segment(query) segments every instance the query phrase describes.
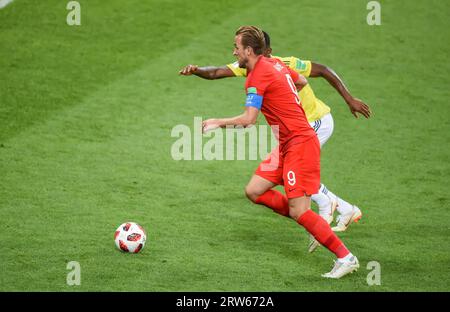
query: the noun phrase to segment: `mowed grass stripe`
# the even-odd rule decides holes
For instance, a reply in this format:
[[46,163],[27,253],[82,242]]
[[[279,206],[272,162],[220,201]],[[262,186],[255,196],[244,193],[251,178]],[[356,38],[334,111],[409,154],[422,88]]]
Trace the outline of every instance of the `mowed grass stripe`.
[[[79,1],[81,6],[81,26],[67,26],[66,17],[69,12],[66,8],[67,3],[56,0],[37,3],[33,1],[20,0],[6,10],[0,11],[0,69],[0,96],[0,142],[4,142],[31,125],[44,120],[50,115],[67,106],[75,105],[93,92],[139,68],[150,60],[185,46],[204,31],[204,24],[227,18],[234,10],[233,8],[213,1],[204,6],[204,1],[173,1],[167,2],[130,0],[125,4],[120,0],[104,1]],[[209,14],[211,10],[216,13]]]
[[[109,239],[111,232],[117,224],[132,215],[151,216],[165,222],[171,217],[164,216],[174,205],[167,201],[165,189],[160,190],[153,188],[145,189],[144,197],[135,201],[136,212],[132,211],[133,204],[124,196],[128,186],[131,193],[135,193],[134,180],[156,186],[160,179],[176,190],[184,190],[187,184],[194,193],[193,205],[189,200],[189,196],[184,196],[182,201],[191,216],[193,210],[206,213],[210,210],[199,198],[198,190],[209,193],[208,180],[203,186],[190,183],[186,178],[197,179],[192,174],[167,176],[171,162],[169,158],[170,145],[161,146],[157,143],[170,141],[170,130],[173,124],[168,117],[167,103],[180,103],[183,96],[170,89],[162,91],[158,88],[170,88],[149,78],[154,69],[169,63],[175,56],[171,54],[152,62],[144,68],[110,85],[78,105],[70,107],[44,122],[36,124],[7,142],[5,150],[13,156],[10,163],[3,163],[8,167],[6,179],[2,181],[5,185],[5,193],[11,195],[23,191],[25,202],[21,205],[12,197],[12,204],[7,204],[10,210],[2,210],[6,215],[13,212],[29,219],[25,222],[16,220],[24,233],[45,233],[50,227],[53,233],[65,232],[64,242],[59,236],[42,238],[41,234],[37,236],[36,248],[41,248],[42,256],[49,252],[43,248],[54,242],[56,246],[70,246],[56,251],[55,261],[63,262],[70,258],[65,254],[70,251],[82,260],[89,261],[83,254],[89,255],[89,250],[97,245],[99,236]],[[165,81],[184,78],[176,77],[178,66],[158,71],[158,79]],[[102,218],[107,218],[110,228],[95,228]],[[141,221],[150,225],[150,237],[158,228],[158,223]],[[41,286],[53,283],[53,279],[36,278]],[[121,216],[113,223],[109,216],[115,212],[115,205]],[[175,243],[180,247],[186,243],[181,240],[173,242],[173,236],[165,246]],[[102,243],[102,247],[117,256],[111,245]],[[28,248],[25,252],[36,257],[41,252]],[[14,179],[28,182],[19,188],[13,183]],[[188,223],[186,234],[195,236],[195,232]],[[190,217],[196,227],[200,226],[195,214]],[[182,120],[189,124],[193,116],[189,114]],[[49,274],[44,270],[35,270],[34,274]],[[123,184],[124,189],[118,191],[116,183]],[[129,168],[137,168],[131,178]],[[129,102],[135,103],[130,110]],[[95,254],[101,250],[96,246]],[[112,203],[115,199],[122,203]],[[178,210],[176,216],[182,216]],[[171,252],[172,258],[177,252]],[[162,162],[169,162],[161,167]],[[88,249],[81,253],[82,248]],[[60,272],[65,268],[60,266]],[[59,285],[65,281],[61,279]],[[45,186],[40,182],[45,181]]]

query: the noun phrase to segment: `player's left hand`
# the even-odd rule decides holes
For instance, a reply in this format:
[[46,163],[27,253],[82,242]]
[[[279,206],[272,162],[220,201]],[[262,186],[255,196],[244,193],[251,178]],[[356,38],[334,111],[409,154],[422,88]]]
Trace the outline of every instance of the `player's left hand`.
[[188,76],[194,74],[198,68],[198,67],[199,66],[190,64],[186,66],[178,72],[180,73],[178,74]]
[[358,113],[362,114],[365,118],[369,118],[371,115],[371,111],[369,106],[359,99],[355,98],[353,98],[347,102],[348,105],[352,114],[357,118],[358,118],[357,112]]
[[213,130],[220,127],[220,126],[217,119],[207,119],[209,120],[204,120],[202,123],[202,132],[205,133],[208,131]]

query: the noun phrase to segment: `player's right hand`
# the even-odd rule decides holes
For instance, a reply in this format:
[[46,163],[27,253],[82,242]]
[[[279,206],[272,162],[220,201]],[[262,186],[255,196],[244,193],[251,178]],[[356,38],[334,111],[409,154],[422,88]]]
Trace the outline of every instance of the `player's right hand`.
[[205,133],[212,130],[216,129],[220,127],[219,123],[217,119],[209,119],[202,122],[202,133]]
[[348,105],[352,114],[357,118],[358,118],[357,112],[358,113],[362,114],[365,118],[369,118],[370,117],[372,113],[369,106],[365,103],[359,99],[355,98],[353,98],[347,102]]
[[198,68],[198,66],[196,65],[190,65],[192,64],[188,65],[181,70],[179,72],[180,75],[184,75],[188,76],[194,74]]

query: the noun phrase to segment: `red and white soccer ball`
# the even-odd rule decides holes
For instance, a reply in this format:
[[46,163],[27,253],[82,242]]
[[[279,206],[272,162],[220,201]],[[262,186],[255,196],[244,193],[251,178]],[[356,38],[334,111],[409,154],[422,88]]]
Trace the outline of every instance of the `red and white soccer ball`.
[[146,240],[146,233],[143,227],[134,222],[127,222],[120,225],[115,232],[114,236],[116,247],[123,252],[136,253],[140,252],[144,248]]

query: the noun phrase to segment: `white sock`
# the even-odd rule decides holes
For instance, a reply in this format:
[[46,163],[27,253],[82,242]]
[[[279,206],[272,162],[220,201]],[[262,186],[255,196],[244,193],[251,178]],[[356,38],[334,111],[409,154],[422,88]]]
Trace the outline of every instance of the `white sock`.
[[347,262],[354,261],[353,254],[350,252],[348,255],[342,258],[338,258],[339,261],[343,262]]
[[331,200],[322,190],[326,188],[325,187],[322,183],[321,185],[318,193],[311,196],[311,199],[318,205],[319,209],[319,214],[321,215],[328,214],[330,210],[328,210]]
[[349,203],[342,199],[338,197],[333,193],[326,188],[322,183],[321,185],[320,192],[324,193],[329,198],[332,200],[336,200],[337,198],[338,203],[337,210],[341,215],[351,213],[353,210],[353,206]]

